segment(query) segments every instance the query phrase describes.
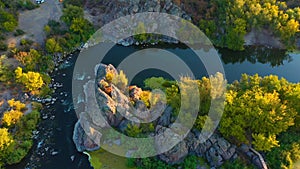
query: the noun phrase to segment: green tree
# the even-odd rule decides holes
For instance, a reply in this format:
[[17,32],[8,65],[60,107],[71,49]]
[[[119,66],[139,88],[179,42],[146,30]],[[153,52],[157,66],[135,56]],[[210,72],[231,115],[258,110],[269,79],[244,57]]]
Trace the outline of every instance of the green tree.
[[84,14],[83,8],[76,6],[71,5],[67,5],[66,8],[63,9],[63,14],[61,18],[61,20],[65,22],[66,24],[70,26],[73,20],[77,18],[83,18]]
[[228,47],[229,48],[235,50],[243,50],[244,48],[244,37],[246,34],[246,22],[244,19],[240,18],[236,19],[233,24],[235,25],[233,26],[229,26],[228,31],[226,37],[226,43]]
[[134,33],[137,35],[134,35],[134,38],[139,41],[142,41],[143,42],[147,40],[148,38],[145,26],[143,22],[139,22]]
[[[289,127],[294,125],[294,119],[297,113],[292,107],[289,107],[286,100],[282,99],[281,91],[278,85],[280,81],[278,83],[274,83],[274,76],[261,78],[257,75],[251,76],[243,75],[240,81],[233,83],[226,95],[226,102],[224,112],[220,124],[220,131],[226,138],[235,138],[240,143],[254,144],[259,150],[268,151],[273,147],[278,145],[275,136],[288,129]],[[252,138],[255,141],[251,142]]]
[[7,59],[8,58],[4,55],[3,55],[1,56],[0,57],[0,81],[5,82],[9,81],[12,78],[13,74],[9,67],[9,65],[5,63]]
[[50,53],[51,54],[59,52],[62,52],[63,51],[61,46],[60,45],[54,38],[49,38],[51,39],[47,39],[46,44],[46,51]]
[[10,32],[12,31],[17,27],[18,23],[15,17],[11,14],[5,11],[4,9],[0,8],[0,30],[6,32]]
[[164,78],[160,77],[153,77],[149,78],[144,81],[145,87],[152,89],[163,89],[163,85],[166,81]]

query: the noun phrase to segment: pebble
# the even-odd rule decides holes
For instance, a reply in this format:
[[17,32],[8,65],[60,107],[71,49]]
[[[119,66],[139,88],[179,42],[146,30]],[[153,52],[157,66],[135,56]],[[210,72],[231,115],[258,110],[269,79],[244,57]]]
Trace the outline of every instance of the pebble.
[[53,156],[58,154],[59,153],[55,151],[50,154]]
[[70,158],[71,158],[71,161],[74,161],[75,157],[73,154]]
[[48,118],[49,117],[46,115],[41,118],[44,120]]

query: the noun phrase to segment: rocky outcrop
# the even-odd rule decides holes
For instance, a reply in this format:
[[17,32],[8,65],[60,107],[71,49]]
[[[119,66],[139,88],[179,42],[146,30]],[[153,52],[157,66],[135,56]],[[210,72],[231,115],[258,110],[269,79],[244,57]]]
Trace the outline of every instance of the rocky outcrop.
[[[88,151],[92,151],[96,150],[100,148],[98,144],[95,143],[93,139],[92,139],[88,136],[87,135],[82,126],[79,120],[75,125],[74,131],[73,134],[73,140],[78,151],[81,152]],[[99,132],[98,138],[99,137],[100,140],[101,135]]]
[[191,17],[186,14],[180,7],[176,5],[170,0],[149,0],[145,1],[137,0],[108,0],[98,1],[88,0],[85,6],[86,12],[85,11],[86,16],[91,22],[100,27],[120,17],[132,14],[144,12],[159,12],[168,13],[177,16],[181,17],[187,20],[191,20]]
[[[105,0],[100,2],[92,1],[88,1],[85,6],[86,6],[85,16],[90,22],[99,27],[101,27],[110,22],[121,17],[132,15],[137,13],[150,12],[156,12],[167,13],[176,16],[180,17],[186,20],[191,21],[191,17],[186,14],[180,7],[176,5],[170,0],[149,0],[145,1],[135,0],[126,1],[120,0]],[[124,46],[137,45],[146,43],[150,44],[157,44],[158,42],[175,43],[180,42],[176,39],[181,39],[175,36],[170,36],[176,33],[170,29],[173,28],[174,30],[180,29],[175,26],[169,23],[162,27],[158,27],[158,25],[164,24],[159,22],[159,18],[155,18],[157,22],[155,23],[148,23],[146,30],[148,32],[157,32],[154,30],[163,29],[169,29],[168,34],[160,35],[154,35],[149,36],[145,39],[141,39],[132,37],[124,37],[120,39],[117,39],[117,43]],[[110,40],[112,37],[116,37],[118,31],[111,32],[109,31],[104,33]],[[143,20],[136,22],[139,23],[144,23],[148,22],[149,18],[139,18]],[[129,36],[134,34],[134,32],[126,32]],[[137,25],[131,25],[136,29]],[[92,44],[86,44],[87,47]],[[124,30],[128,30],[127,26]],[[118,26],[118,28],[123,26]],[[173,38],[171,37],[176,37],[178,38]],[[165,22],[166,20],[162,21]]]
[[[140,100],[141,89],[135,86],[130,87],[129,90],[122,91],[112,84],[106,84],[110,82],[106,78],[106,74],[109,72],[117,73],[117,70],[111,65],[99,65],[97,70],[98,74],[96,78],[97,82],[102,82],[97,85],[94,85],[95,82],[91,81],[84,85],[85,101],[84,111],[79,115],[79,119],[75,126],[73,138],[78,151],[92,151],[100,148],[102,134],[96,129],[105,128],[109,125],[112,126],[120,132],[124,132],[129,124],[133,125],[137,125],[144,120],[147,121],[151,120],[156,127],[155,132],[149,133],[149,136],[160,135],[163,137],[155,137],[154,142],[154,147],[157,152],[163,152],[158,155],[158,158],[167,163],[172,165],[182,162],[187,155],[191,154],[205,158],[211,167],[219,167],[226,161],[236,159],[238,156],[236,147],[215,133],[203,143],[200,142],[201,138],[200,130],[194,129],[188,133],[184,139],[180,132],[185,127],[180,124],[172,121],[172,108],[160,102],[156,103],[150,110],[146,107],[144,102]],[[112,144],[117,145],[123,144],[120,138],[116,138],[113,140],[108,141]],[[103,90],[103,80],[106,86],[107,85],[111,86],[112,90],[108,93]],[[257,159],[251,156],[252,162],[258,165]],[[166,142],[170,145],[175,145],[170,150],[166,144]],[[99,106],[90,107],[87,105],[97,105]],[[130,151],[125,154],[134,153],[130,149]],[[128,94],[124,94],[124,91],[129,91]],[[134,101],[134,106],[130,103]],[[179,142],[179,144],[177,140],[183,140]],[[95,95],[95,90],[97,91]]]
[[248,46],[263,46],[275,48],[281,49],[285,47],[284,46],[280,40],[280,38],[275,37],[275,36],[271,34],[273,33],[269,33],[273,31],[271,31],[263,29],[263,30],[252,29],[245,37],[245,45]]

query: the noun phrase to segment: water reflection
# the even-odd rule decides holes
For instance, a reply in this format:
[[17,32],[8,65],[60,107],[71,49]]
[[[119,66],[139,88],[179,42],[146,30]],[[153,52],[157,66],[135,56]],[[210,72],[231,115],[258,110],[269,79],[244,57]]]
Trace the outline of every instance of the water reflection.
[[242,63],[246,61],[251,63],[253,64],[257,63],[268,64],[272,67],[278,67],[284,65],[285,61],[290,62],[292,61],[292,58],[289,53],[286,52],[286,50],[268,48],[256,47],[248,47],[243,51],[238,52],[236,51],[232,51],[227,49],[223,49],[221,48],[218,50],[221,57],[225,65],[226,64],[230,64]]

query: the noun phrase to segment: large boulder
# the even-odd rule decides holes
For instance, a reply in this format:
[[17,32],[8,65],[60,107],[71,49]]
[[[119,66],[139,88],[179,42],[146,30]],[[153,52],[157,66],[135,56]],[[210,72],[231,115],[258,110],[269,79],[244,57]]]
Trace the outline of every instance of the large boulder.
[[158,121],[158,125],[165,126],[163,127],[168,127],[171,121],[172,109],[172,107],[168,106],[164,111],[162,115],[159,119]]
[[[76,148],[79,152],[88,151],[94,151],[99,149],[100,147],[100,139],[102,135],[101,133],[97,132],[91,126],[89,129],[90,131],[88,135],[85,130],[83,128],[80,121],[78,121],[75,125],[73,135],[73,140],[75,144]],[[91,132],[94,132],[92,135]],[[89,137],[92,136],[93,138]]]

